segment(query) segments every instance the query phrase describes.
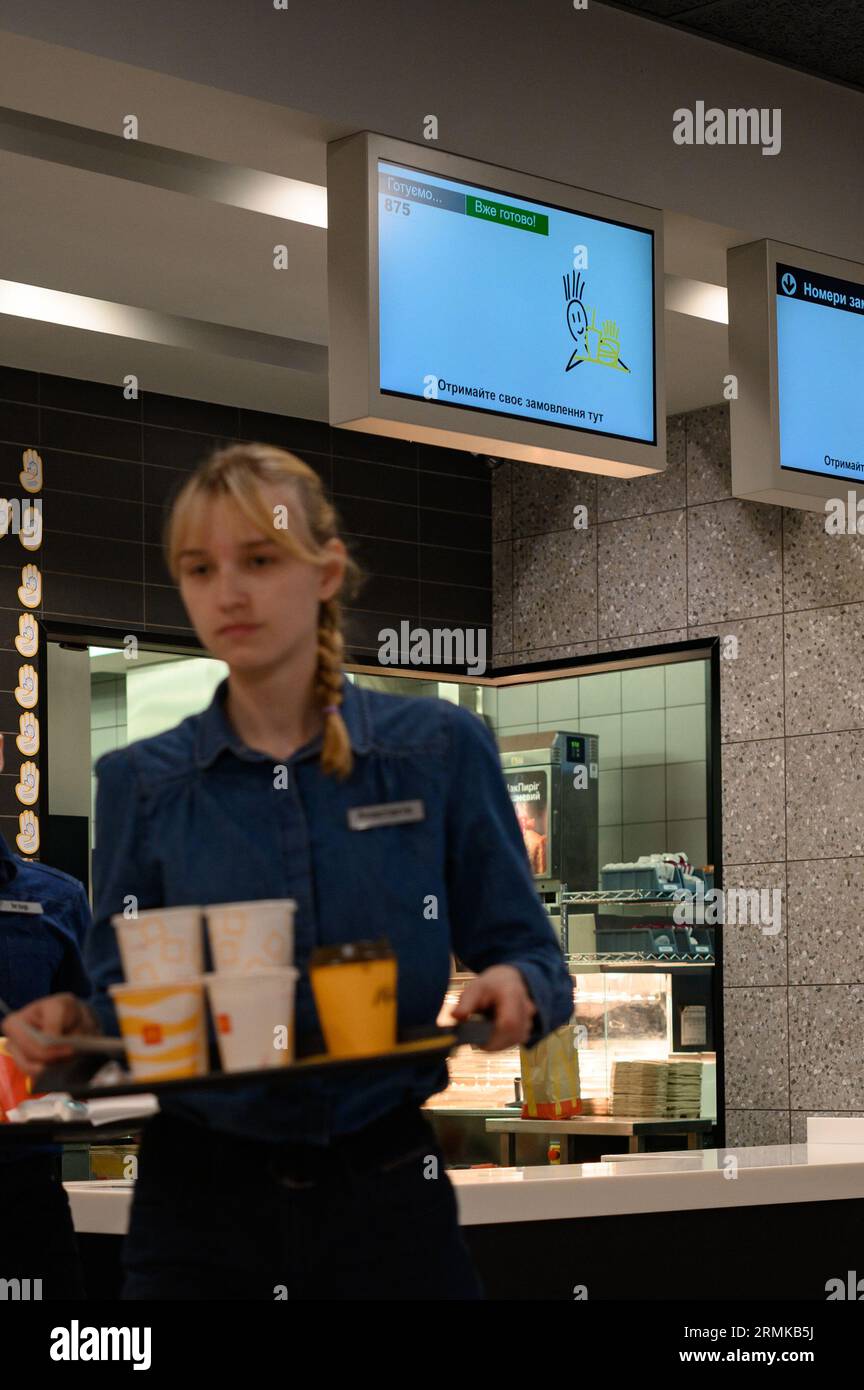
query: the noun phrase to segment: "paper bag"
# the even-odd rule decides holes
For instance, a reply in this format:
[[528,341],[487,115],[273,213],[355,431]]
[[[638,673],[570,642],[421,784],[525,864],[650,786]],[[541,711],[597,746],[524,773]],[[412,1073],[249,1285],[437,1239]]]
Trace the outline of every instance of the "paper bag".
[[575,1027],[571,1022],[549,1035],[532,1049],[520,1048],[520,1057],[523,1097],[521,1118],[565,1119],[582,1113],[580,1093],[579,1066]]

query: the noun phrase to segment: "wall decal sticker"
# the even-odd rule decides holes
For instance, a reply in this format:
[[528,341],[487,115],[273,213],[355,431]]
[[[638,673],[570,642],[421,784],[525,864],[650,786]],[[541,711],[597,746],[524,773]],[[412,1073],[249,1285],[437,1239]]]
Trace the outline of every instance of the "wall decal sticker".
[[31,562],[22,567],[21,576],[21,583],[18,589],[18,597],[23,606],[32,609],[40,606],[42,599],[42,587],[41,574],[37,566]]
[[21,613],[18,620],[18,633],[13,640],[19,655],[26,657],[32,657],[37,655],[39,647],[39,631],[35,620],[30,613]]
[[16,737],[16,745],[19,751],[26,756],[31,757],[40,751],[40,734],[38,717],[32,711],[19,715],[19,733]]
[[38,702],[38,676],[34,667],[29,664],[22,664],[19,668],[18,685],[14,692],[17,703],[24,709],[33,709]]
[[39,820],[33,810],[29,809],[19,813],[19,831],[16,837],[16,843],[21,855],[33,855],[38,851],[40,842],[39,831]]
[[27,491],[33,493],[40,491],[43,485],[43,465],[41,457],[35,449],[31,448],[24,451],[23,458],[23,466],[19,476],[20,485]]
[[21,764],[18,782],[15,789],[18,800],[25,806],[32,806],[37,802],[39,794],[39,772],[35,763],[29,760]]

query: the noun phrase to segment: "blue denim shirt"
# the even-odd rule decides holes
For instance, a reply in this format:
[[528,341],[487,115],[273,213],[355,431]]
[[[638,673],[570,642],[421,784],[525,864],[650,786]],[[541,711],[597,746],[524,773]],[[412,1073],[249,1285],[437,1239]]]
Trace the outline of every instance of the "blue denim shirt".
[[[91,990],[82,959],[82,950],[91,921],[90,906],[84,886],[70,875],[44,864],[25,860],[11,851],[0,834],[0,995],[14,1011],[48,994],[69,991],[85,999]],[[36,1145],[24,1147],[16,1144],[7,1148],[0,1147],[0,1161],[25,1160],[30,1153],[59,1152],[54,1146]],[[15,909],[13,904],[41,904],[42,913]]]
[[[207,709],[166,732],[105,755],[99,760],[94,861],[94,927],[86,957],[97,990],[92,1002],[108,1032],[118,1032],[106,986],[123,978],[111,915],[122,911],[128,895],[135,895],[139,908],[287,897],[295,899],[296,1015],[297,1043],[320,1036],[308,972],[309,955],[317,945],[386,936],[397,954],[399,1026],[434,1025],[448,984],[451,951],[475,973],[500,962],[518,967],[538,1008],[530,1045],[570,1019],[573,989],[558,942],[535,889],[518,822],[504,782],[494,737],[477,715],[439,699],[395,697],[345,683],[342,711],[356,760],[351,775],[342,782],[319,769],[320,735],[293,753],[277,779],[272,755],[245,746],[224,715],[225,680]],[[287,1088],[267,1079],[231,1093],[197,1092],[163,1099],[162,1110],[251,1138],[325,1143],[330,1136],[359,1128],[406,1100],[420,1103],[448,1084],[445,1064],[405,1060],[390,1070],[356,1070],[348,1076],[310,1077]],[[348,808],[417,799],[423,802],[424,820],[357,830],[348,826]]]

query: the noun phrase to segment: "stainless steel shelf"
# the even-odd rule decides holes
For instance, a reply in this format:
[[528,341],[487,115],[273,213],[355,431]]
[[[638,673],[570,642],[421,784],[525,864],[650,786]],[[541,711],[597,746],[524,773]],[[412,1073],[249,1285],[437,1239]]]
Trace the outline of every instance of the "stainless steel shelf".
[[714,955],[676,954],[660,955],[644,952],[611,952],[591,952],[570,954],[565,957],[567,964],[576,968],[580,965],[593,964],[611,966],[641,967],[666,968],[670,966],[712,966],[716,963]]
[[691,901],[695,902],[701,900],[702,895],[697,895],[685,889],[678,888],[666,895],[659,896],[652,890],[575,890],[562,893],[561,898],[562,903],[568,906],[595,903],[638,903],[664,905],[673,905],[677,902]]

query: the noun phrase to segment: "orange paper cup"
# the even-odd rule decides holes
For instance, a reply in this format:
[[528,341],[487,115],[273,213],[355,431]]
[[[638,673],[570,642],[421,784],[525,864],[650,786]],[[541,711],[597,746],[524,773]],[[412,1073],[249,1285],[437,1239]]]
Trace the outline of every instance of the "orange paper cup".
[[23,1101],[34,1098],[29,1076],[21,1070],[12,1058],[7,1039],[0,1039],[0,1123],[6,1122],[6,1112],[14,1108]]
[[199,981],[149,986],[126,985],[110,986],[109,991],[114,1003],[134,1080],[157,1081],[205,1074],[207,1070],[207,1049],[203,984]]
[[310,962],[310,977],[319,1019],[329,1055],[343,1057],[388,1051],[395,1046],[397,1035],[397,960],[386,941],[353,942],[338,946],[321,948],[313,952]]

